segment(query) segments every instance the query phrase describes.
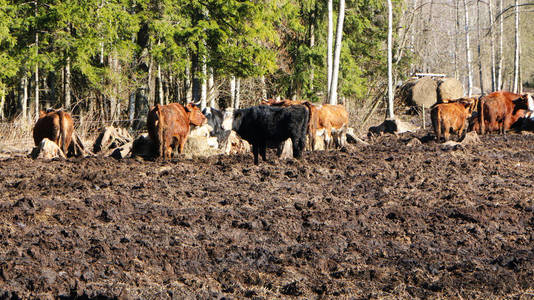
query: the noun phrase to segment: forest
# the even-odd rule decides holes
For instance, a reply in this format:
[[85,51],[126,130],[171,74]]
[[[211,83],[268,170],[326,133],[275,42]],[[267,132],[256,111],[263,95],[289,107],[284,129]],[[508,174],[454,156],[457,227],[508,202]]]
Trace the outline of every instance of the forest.
[[[258,104],[261,98],[282,98],[305,99],[319,103],[328,101],[331,70],[331,54],[338,46],[331,41],[340,37],[338,66],[339,70],[335,101],[349,104],[353,115],[368,111],[375,104],[384,109],[387,104],[387,49],[388,11],[386,1],[366,0],[342,1],[290,0],[215,0],[193,1],[171,0],[152,1],[146,0],[64,0],[18,1],[0,0],[0,118],[5,122],[16,120],[35,120],[41,108],[62,108],[70,111],[76,116],[87,115],[101,121],[132,120],[145,115],[148,107],[156,103],[195,102],[203,106],[226,107],[240,107]],[[465,83],[466,93],[481,93],[501,89],[518,90],[533,84],[532,21],[529,4],[516,1],[395,0],[391,3],[393,10],[392,66],[394,87],[416,72],[441,73]]]

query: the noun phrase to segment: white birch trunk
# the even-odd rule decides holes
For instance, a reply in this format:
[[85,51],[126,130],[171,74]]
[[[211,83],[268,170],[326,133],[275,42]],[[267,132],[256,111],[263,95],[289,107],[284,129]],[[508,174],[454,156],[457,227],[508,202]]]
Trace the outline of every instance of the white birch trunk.
[[65,76],[64,81],[65,79],[64,87],[64,91],[65,107],[67,110],[70,109],[71,105],[71,78],[70,61],[70,57],[67,57],[66,59],[65,72]]
[[208,83],[208,102],[210,107],[216,108],[217,105],[215,99],[216,99],[216,95],[217,93],[215,88],[214,75],[213,68],[210,68],[209,72]]
[[519,17],[519,1],[515,0],[515,7],[514,11],[515,17],[515,44],[514,67],[513,87],[512,91],[516,94],[519,90],[519,62],[520,46]]
[[232,107],[237,110],[235,98],[236,94],[236,77],[234,76],[233,75],[230,79],[230,93],[231,107]]
[[333,60],[333,54],[332,56],[333,46],[333,0],[328,0],[328,26],[327,49],[327,98],[330,99],[331,85],[332,80]]
[[[502,90],[503,88],[503,76],[502,72],[503,68],[503,16],[500,16],[499,21],[499,49],[498,54],[499,52],[498,58],[499,56],[497,67],[497,90]],[[503,0],[499,0],[499,11],[502,12],[503,8]]]
[[459,6],[459,1],[455,1],[456,15],[455,34],[454,53],[455,73],[455,78],[458,79],[460,78],[458,62],[458,57],[459,49],[458,44],[459,46],[460,27]]
[[340,0],[339,12],[336,33],[336,38],[334,54],[334,58],[332,74],[332,81],[330,91],[330,97],[329,104],[337,104],[337,89],[339,73],[340,54],[342,45],[343,25],[345,9],[345,0]]
[[240,88],[241,78],[237,78],[236,80],[235,93],[235,109],[239,109],[240,107]]
[[157,75],[158,87],[158,100],[160,105],[164,105],[164,97],[163,82],[161,68],[161,66],[158,62],[158,71]]
[[392,25],[393,21],[392,6],[392,0],[387,0],[388,10],[388,27],[387,44],[387,48],[388,54],[387,52],[388,66],[388,119],[394,119],[393,94],[393,88],[392,65]]
[[477,52],[478,58],[479,78],[479,82],[481,93],[482,94],[484,94],[483,70],[483,69],[481,53],[481,44],[482,42],[480,32],[480,1],[477,1],[477,7],[476,5],[477,13]]
[[186,103],[190,103],[192,101],[193,95],[193,91],[192,82],[191,77],[192,79],[191,72],[191,68],[187,66],[186,70],[185,89],[185,93]]
[[468,89],[467,93],[469,97],[472,95],[472,77],[471,56],[470,44],[469,31],[469,17],[467,4],[466,0],[463,0],[465,15],[464,13],[465,21],[465,29],[466,49],[466,53],[467,75],[467,83]]
[[261,83],[261,87],[262,99],[267,99],[267,91],[266,86],[265,75],[261,75],[260,78]]
[[201,87],[200,104],[200,108],[203,109],[206,107],[207,103],[207,72],[206,59],[204,56],[202,59],[202,70]]
[[4,111],[4,107],[6,95],[5,96],[6,92],[5,86],[3,89],[2,87],[0,98],[0,120],[2,120],[3,121],[5,117]]
[[21,102],[22,116],[25,121],[28,120],[28,79],[25,75],[21,80],[21,85],[22,93]]
[[491,28],[490,37],[490,42],[491,46],[490,53],[491,59],[490,57],[491,63],[491,82],[492,80],[491,88],[491,92],[496,91],[496,77],[495,46],[494,44],[495,40],[495,35],[493,25],[494,25],[493,21],[493,17],[494,13],[493,14],[492,0],[489,0],[488,9],[490,24],[490,30]]

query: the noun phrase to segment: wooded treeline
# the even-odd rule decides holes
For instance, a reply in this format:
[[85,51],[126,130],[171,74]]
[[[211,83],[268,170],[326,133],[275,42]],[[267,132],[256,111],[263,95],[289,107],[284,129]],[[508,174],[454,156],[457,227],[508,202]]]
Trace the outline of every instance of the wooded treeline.
[[[329,88],[335,84],[333,101],[345,100],[361,106],[370,105],[369,101],[385,101],[387,88],[387,46],[388,14],[386,0],[321,1],[317,0],[158,0],[42,0],[24,1],[0,0],[0,120],[10,120],[19,116],[33,121],[39,109],[62,107],[77,114],[88,113],[102,120],[133,119],[146,113],[149,106],[159,103],[196,101],[208,106],[235,107],[257,104],[259,99],[280,97],[306,99],[316,102],[328,102]],[[393,79],[395,84],[417,71],[443,73],[484,90],[513,88],[515,51],[514,44],[514,3],[522,0],[469,1],[465,0],[395,0],[393,4]],[[533,82],[532,51],[532,18],[517,19],[521,34],[518,79],[520,83]],[[339,75],[334,77],[331,68],[336,59],[339,63]],[[338,40],[337,29],[342,31],[339,52],[333,49]],[[519,9],[523,15],[532,8],[524,4]]]
[[[327,101],[327,67],[328,1],[304,0],[259,0],[255,1],[231,0],[158,0],[60,0],[18,1],[0,0],[0,109],[0,119],[11,119],[17,116],[34,119],[39,110],[49,107],[71,109],[75,114],[88,112],[106,120],[133,118],[153,104],[181,101],[201,101],[207,105],[223,107],[257,103],[262,97],[305,98],[314,101]],[[386,4],[376,0],[347,1],[344,9],[343,38],[340,59],[338,98],[356,99],[367,96],[371,87],[384,80],[386,67],[385,41],[387,30]],[[334,34],[339,11],[339,1],[333,1]]]

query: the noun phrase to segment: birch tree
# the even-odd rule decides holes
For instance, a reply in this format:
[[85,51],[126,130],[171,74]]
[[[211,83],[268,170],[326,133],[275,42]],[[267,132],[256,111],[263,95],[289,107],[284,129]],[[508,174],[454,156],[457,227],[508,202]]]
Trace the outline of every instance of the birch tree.
[[515,32],[515,40],[514,63],[513,87],[512,91],[516,94],[519,90],[519,70],[520,66],[519,62],[520,56],[520,38],[519,23],[520,19],[519,14],[519,0],[515,0],[515,6],[514,10],[515,20],[515,28],[514,26]]
[[[499,49],[498,53],[497,74],[497,89],[499,90],[503,89],[503,78],[502,74],[503,66],[503,56],[504,58],[503,51],[503,18],[501,15],[499,18]],[[499,0],[499,11],[502,12],[503,10],[503,0]]]
[[491,89],[492,91],[496,91],[496,77],[495,46],[494,44],[495,40],[495,34],[493,28],[493,15],[494,17],[493,9],[492,0],[489,0],[488,7],[488,11],[491,31],[490,32],[490,43],[491,47],[490,51],[491,69]]
[[388,68],[388,119],[394,119],[393,95],[393,89],[392,66],[392,29],[393,25],[392,0],[387,0],[388,12],[388,23],[387,44],[387,48],[388,54],[387,52]]
[[464,9],[465,27],[466,59],[467,70],[468,96],[470,97],[472,93],[472,77],[471,56],[470,44],[469,31],[469,16],[467,4],[466,0],[463,0]]
[[345,10],[345,0],[340,0],[338,19],[337,27],[336,32],[336,39],[334,53],[334,57],[332,75],[332,80],[330,90],[330,98],[329,103],[333,105],[337,104],[337,89],[339,73],[339,68],[340,58],[342,43],[343,29],[343,25]]
[[482,58],[481,51],[481,47],[482,41],[480,33],[480,0],[477,0],[477,7],[476,5],[477,13],[477,52],[478,58],[479,78],[479,82],[481,93],[484,94],[483,70]]
[[332,78],[332,73],[333,67],[332,69],[333,59],[332,51],[333,45],[333,0],[328,0],[328,22],[327,53],[327,98],[330,99],[331,88]]

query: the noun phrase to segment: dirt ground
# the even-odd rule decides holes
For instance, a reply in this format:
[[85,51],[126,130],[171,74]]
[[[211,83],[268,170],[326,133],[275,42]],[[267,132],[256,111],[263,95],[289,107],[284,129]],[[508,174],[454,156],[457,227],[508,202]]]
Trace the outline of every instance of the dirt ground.
[[[433,141],[428,141],[424,132],[399,136],[388,135],[372,140],[370,146],[351,145],[343,150],[305,153],[301,160],[278,161],[270,152],[271,161],[254,167],[251,155],[220,156],[203,159],[178,159],[167,162],[130,159],[94,158],[47,161],[16,158],[0,161],[0,299],[107,298],[135,299],[198,298],[228,299],[319,298],[393,299],[404,298],[511,298],[528,299],[534,297],[534,135],[483,136],[481,144],[444,150]],[[424,142],[409,147],[408,142],[415,136]]]

